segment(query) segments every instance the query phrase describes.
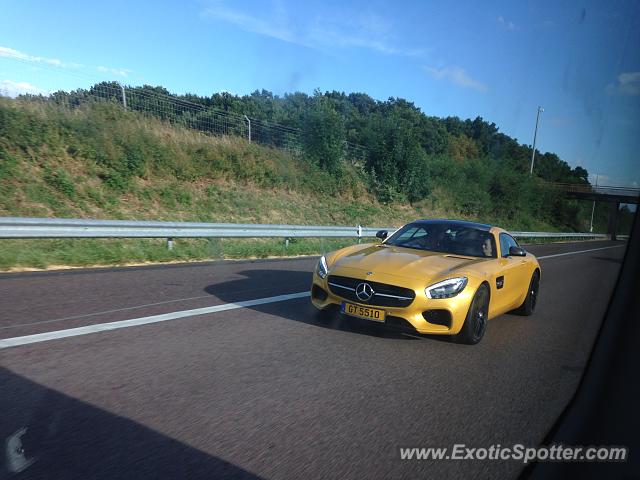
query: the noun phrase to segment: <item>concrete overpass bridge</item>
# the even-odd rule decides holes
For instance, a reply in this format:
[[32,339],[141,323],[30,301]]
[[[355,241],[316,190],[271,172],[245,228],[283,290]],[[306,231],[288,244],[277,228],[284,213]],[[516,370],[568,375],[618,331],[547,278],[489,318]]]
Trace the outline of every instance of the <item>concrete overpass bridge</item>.
[[618,214],[621,204],[633,204],[637,205],[640,201],[640,188],[617,187],[611,186],[599,186],[559,183],[553,183],[554,187],[564,192],[567,198],[610,203],[611,206],[608,221],[607,233],[615,240]]

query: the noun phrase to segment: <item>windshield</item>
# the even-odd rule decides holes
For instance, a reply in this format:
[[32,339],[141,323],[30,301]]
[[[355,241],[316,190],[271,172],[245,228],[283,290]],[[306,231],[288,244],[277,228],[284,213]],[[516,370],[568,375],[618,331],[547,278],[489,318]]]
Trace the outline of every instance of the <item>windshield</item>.
[[495,240],[489,232],[473,227],[459,225],[452,223],[411,223],[403,227],[393,234],[385,243],[387,245],[466,256],[496,258]]

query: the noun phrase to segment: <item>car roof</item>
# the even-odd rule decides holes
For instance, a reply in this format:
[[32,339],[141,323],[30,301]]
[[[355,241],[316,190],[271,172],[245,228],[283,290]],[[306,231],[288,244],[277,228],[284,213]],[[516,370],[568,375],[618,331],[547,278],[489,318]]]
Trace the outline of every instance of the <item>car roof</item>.
[[417,220],[409,223],[414,224],[441,225],[447,225],[459,227],[464,227],[478,229],[476,230],[490,231],[492,227],[491,225],[481,223],[462,220],[436,219],[425,219],[421,220]]

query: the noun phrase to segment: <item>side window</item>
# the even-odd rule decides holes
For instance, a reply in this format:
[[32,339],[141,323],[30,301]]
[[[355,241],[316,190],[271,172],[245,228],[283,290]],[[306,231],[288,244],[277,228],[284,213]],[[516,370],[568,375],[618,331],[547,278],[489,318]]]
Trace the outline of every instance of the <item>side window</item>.
[[509,248],[509,244],[508,237],[506,234],[502,233],[500,235],[500,247],[501,255],[502,257],[506,257],[508,256]]
[[424,228],[419,228],[414,234],[412,238],[414,239],[418,239],[426,237],[428,233],[427,232]]
[[501,232],[500,237],[500,241],[501,257],[509,257],[509,250],[511,246],[519,246],[515,239],[509,235]]

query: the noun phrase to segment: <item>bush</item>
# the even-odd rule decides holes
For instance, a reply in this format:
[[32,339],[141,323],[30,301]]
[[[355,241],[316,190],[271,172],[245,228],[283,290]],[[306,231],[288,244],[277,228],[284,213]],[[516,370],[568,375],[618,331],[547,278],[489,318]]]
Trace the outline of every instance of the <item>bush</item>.
[[76,195],[76,191],[74,183],[65,171],[61,169],[50,170],[45,169],[44,179],[47,184],[56,190],[62,193],[69,198],[73,199]]
[[113,170],[109,170],[100,176],[105,185],[111,189],[121,192],[125,191],[129,183],[127,178],[123,176],[120,172]]
[[3,150],[0,145],[0,180],[9,179],[14,176],[17,165],[17,159],[13,156]]

